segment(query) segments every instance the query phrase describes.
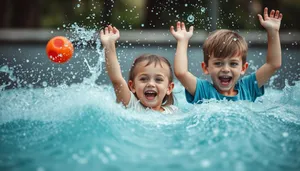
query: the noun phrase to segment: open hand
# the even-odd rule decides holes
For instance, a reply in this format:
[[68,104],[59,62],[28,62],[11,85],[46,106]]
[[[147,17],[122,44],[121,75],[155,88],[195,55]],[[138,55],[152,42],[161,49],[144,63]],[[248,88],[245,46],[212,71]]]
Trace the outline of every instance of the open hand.
[[264,8],[264,19],[259,13],[258,16],[259,20],[262,26],[268,31],[273,31],[271,30],[278,31],[279,31],[280,26],[283,15],[282,14],[279,10],[271,10],[270,15],[268,15],[268,7]]
[[110,24],[109,26],[104,28],[104,29],[100,31],[100,38],[103,45],[109,44],[110,43],[114,43],[120,38],[120,34],[118,29],[116,27],[112,27]]
[[189,31],[187,31],[185,26],[184,22],[179,22],[178,20],[176,27],[177,32],[176,30],[175,32],[174,26],[171,26],[170,29],[171,34],[174,36],[177,41],[183,40],[187,40],[187,41],[192,37],[193,33],[193,31],[194,27],[192,25],[189,29]]

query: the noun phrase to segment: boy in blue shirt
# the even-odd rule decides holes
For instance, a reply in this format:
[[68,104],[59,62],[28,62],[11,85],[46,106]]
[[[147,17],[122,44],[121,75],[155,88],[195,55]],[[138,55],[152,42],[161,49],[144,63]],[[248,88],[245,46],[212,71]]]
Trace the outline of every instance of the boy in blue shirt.
[[186,98],[189,103],[201,103],[206,99],[214,99],[221,100],[225,99],[234,101],[241,100],[255,101],[256,98],[264,94],[264,85],[270,78],[281,66],[281,48],[279,34],[279,30],[282,18],[282,14],[277,10],[271,10],[270,15],[268,15],[268,8],[264,8],[264,18],[258,13],[258,17],[261,25],[266,29],[268,37],[268,48],[266,60],[266,63],[255,72],[239,80],[240,76],[245,74],[248,67],[246,59],[248,48],[246,41],[237,33],[233,31],[224,29],[218,30],[210,34],[203,44],[204,62],[202,62],[202,68],[204,73],[211,76],[212,83],[198,78],[188,71],[187,49],[189,40],[193,34],[193,25],[187,31],[183,22],[177,22],[176,31],[172,25],[170,31],[177,41],[177,48],[174,61],[174,71],[175,75],[185,88]]

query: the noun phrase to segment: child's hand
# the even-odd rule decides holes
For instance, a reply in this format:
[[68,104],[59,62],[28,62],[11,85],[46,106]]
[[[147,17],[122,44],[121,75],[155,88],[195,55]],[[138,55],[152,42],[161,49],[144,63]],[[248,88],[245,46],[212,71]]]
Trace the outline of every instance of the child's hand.
[[107,28],[106,26],[105,29],[100,31],[100,38],[103,45],[106,45],[110,43],[114,43],[120,38],[120,34],[118,29],[116,27],[112,27],[110,24]]
[[268,10],[267,6],[264,10],[264,20],[263,17],[259,14],[258,13],[258,17],[261,24],[267,31],[273,31],[271,30],[278,31],[279,31],[280,26],[281,22],[283,16],[282,13],[279,12],[279,10],[276,10],[276,13],[275,10],[271,10],[270,15],[269,17],[268,14]]
[[184,23],[178,21],[176,27],[176,32],[173,26],[170,27],[170,31],[173,36],[174,36],[177,41],[186,40],[188,41],[192,36],[193,34],[193,28],[194,30],[193,26],[190,27],[188,33],[187,31]]

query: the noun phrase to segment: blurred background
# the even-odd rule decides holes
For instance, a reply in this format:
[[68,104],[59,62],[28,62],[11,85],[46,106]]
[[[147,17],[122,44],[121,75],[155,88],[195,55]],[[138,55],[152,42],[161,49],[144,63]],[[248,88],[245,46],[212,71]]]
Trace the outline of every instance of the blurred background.
[[281,30],[300,30],[300,23],[295,21],[296,17],[299,13],[300,9],[300,0],[223,0],[219,1],[215,0],[63,0],[2,0],[0,8],[0,28],[53,28],[62,27],[63,24],[67,24],[77,22],[86,26],[95,27],[112,24],[120,28],[129,29],[143,28],[148,29],[166,29],[177,20],[184,21],[190,15],[194,16],[193,24],[198,28],[206,30],[214,29],[214,24],[218,28],[251,29],[261,29],[258,24],[257,14],[262,12],[264,7],[269,7],[269,9],[278,9],[284,14],[284,18]]
[[[103,84],[110,83],[105,72],[105,67],[99,64],[104,61],[99,42],[99,30],[111,23],[121,31],[121,38],[117,44],[119,60],[126,78],[132,61],[137,56],[144,53],[151,53],[163,55],[172,62],[176,48],[176,41],[169,32],[169,27],[179,21],[183,21],[188,26],[195,25],[194,34],[190,42],[189,52],[189,67],[192,73],[199,77],[205,77],[199,65],[203,59],[202,50],[202,45],[209,32],[219,28],[232,29],[244,36],[249,45],[248,59],[250,64],[249,72],[253,72],[264,63],[267,50],[267,34],[258,21],[257,14],[262,14],[264,7],[271,9],[279,9],[283,14],[280,32],[282,48],[283,66],[276,76],[272,79],[270,85],[281,89],[287,84],[292,84],[300,79],[300,63],[299,54],[300,24],[297,20],[300,9],[300,0],[294,0],[198,0],[25,0],[1,0],[0,13],[0,90],[21,87],[35,87],[56,86],[62,84],[82,83],[85,78],[89,78],[97,70],[97,84]],[[71,60],[63,64],[56,64],[48,60],[45,50],[47,41],[57,35],[67,36],[72,42],[75,48],[75,52]]]

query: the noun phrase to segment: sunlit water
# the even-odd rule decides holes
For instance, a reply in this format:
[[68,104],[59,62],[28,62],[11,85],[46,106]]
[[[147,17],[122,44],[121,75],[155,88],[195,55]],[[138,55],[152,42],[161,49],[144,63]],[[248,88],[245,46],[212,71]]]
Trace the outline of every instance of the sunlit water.
[[[63,84],[56,87],[47,86],[47,82],[43,84],[44,88],[20,87],[15,89],[5,90],[6,84],[1,85],[0,100],[0,170],[44,171],[55,170],[153,170],[235,170],[239,171],[264,170],[300,170],[300,82],[296,82],[292,87],[286,83],[284,90],[278,90],[268,87],[264,96],[258,99],[255,103],[243,101],[236,102],[220,101],[212,101],[199,105],[191,105],[186,102],[182,85],[176,82],[175,94],[180,111],[172,115],[164,115],[156,112],[138,113],[132,110],[126,110],[120,105],[115,103],[115,97],[112,86],[95,84],[96,79],[102,71],[103,53],[100,49],[99,39],[97,41],[95,50],[99,56],[97,64],[92,66],[84,60],[89,69],[91,76],[83,80],[83,82],[69,85]],[[9,74],[9,79],[21,82],[8,67],[2,66],[0,71]],[[79,46],[84,47],[88,45],[82,39],[93,40],[93,34],[87,34],[79,38]],[[74,54],[83,58],[89,55]],[[75,31],[87,31],[75,27]]]

